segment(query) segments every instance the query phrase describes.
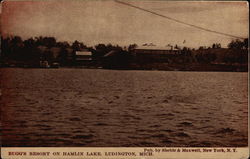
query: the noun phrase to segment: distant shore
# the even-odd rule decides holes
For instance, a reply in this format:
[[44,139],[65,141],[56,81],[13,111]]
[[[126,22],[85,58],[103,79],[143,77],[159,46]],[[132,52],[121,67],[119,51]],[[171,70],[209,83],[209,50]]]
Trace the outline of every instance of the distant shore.
[[248,45],[248,38],[244,39],[245,40],[239,39],[233,40],[228,44],[227,48],[222,48],[220,43],[214,43],[210,46],[201,46],[198,48],[189,48],[185,46],[171,45],[170,44],[164,47],[158,47],[151,43],[147,43],[140,46],[136,44],[131,44],[125,47],[112,44],[96,44],[98,45],[88,47],[84,43],[76,41],[71,44],[67,42],[63,42],[57,41],[55,37],[37,37],[24,40],[21,37],[16,36],[3,39],[2,51],[0,55],[0,67],[10,67],[33,68],[57,68],[61,67],[80,68],[106,69],[121,70],[151,70],[174,71],[199,71],[232,72],[248,72],[248,54],[249,50]]

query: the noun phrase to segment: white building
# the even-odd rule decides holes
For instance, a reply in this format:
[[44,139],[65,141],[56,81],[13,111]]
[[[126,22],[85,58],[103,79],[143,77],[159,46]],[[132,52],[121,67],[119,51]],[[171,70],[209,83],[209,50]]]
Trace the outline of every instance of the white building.
[[88,51],[76,51],[76,61],[91,61],[92,59],[92,52]]

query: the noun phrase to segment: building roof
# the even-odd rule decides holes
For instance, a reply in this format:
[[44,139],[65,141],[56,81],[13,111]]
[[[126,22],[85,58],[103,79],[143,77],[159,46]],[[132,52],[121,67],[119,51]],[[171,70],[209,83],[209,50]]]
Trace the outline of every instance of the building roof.
[[163,47],[153,46],[138,46],[138,47],[134,49],[136,50],[180,50],[175,48],[174,47],[168,46]]
[[118,51],[113,50],[109,52],[104,55],[103,57],[107,57],[112,56]]
[[81,56],[87,56],[85,55],[90,56],[92,55],[92,52],[88,51],[76,51],[76,55]]

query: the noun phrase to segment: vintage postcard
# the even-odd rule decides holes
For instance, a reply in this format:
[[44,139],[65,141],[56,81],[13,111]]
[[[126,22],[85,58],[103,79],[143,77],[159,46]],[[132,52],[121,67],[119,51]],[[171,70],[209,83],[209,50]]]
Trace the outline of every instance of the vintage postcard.
[[236,159],[245,159],[249,157],[248,139],[248,98],[249,4],[245,1],[176,1],[154,0],[6,0],[1,3],[0,100],[1,112],[1,158],[6,159],[74,158],[79,159],[95,158],[138,159],[185,159],[192,158],[209,159],[213,158]]

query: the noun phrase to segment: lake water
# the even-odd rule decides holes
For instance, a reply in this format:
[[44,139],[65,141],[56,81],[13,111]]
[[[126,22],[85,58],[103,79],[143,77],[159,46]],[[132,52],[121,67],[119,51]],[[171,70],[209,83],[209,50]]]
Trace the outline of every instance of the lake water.
[[227,146],[247,146],[248,106],[248,89],[247,73],[221,72],[201,72],[135,71],[124,71],[93,69],[69,69],[65,68],[53,69],[37,69],[4,68],[0,70],[0,82],[1,94],[0,98],[1,110],[1,122],[2,146],[75,146],[89,147],[110,146],[114,147],[183,146],[204,146],[208,147]]

